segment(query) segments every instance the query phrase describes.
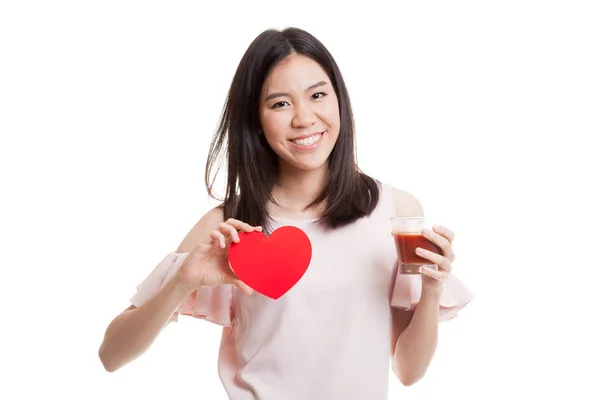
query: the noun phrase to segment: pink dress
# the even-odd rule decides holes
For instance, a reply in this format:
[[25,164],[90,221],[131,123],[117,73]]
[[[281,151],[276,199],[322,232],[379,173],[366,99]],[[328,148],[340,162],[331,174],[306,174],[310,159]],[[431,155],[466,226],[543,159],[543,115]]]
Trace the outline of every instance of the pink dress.
[[[220,348],[218,370],[221,382],[232,400],[333,400],[387,400],[390,358],[391,307],[410,309],[418,303],[421,290],[421,276],[398,274],[396,249],[390,232],[390,219],[395,210],[391,186],[383,184],[380,202],[371,215],[332,233],[319,228],[311,219],[301,221],[276,219],[272,229],[285,225],[300,227],[310,238],[313,251],[311,263],[302,279],[288,292],[276,301],[255,292],[250,298],[232,286],[206,287],[199,289],[182,304],[171,320],[176,321],[179,314],[205,319],[224,327]],[[139,286],[130,302],[138,307],[150,298],[170,279],[186,257],[186,253],[171,253],[165,257]],[[439,315],[440,322],[455,317],[458,311],[474,298],[453,273],[445,283]]]

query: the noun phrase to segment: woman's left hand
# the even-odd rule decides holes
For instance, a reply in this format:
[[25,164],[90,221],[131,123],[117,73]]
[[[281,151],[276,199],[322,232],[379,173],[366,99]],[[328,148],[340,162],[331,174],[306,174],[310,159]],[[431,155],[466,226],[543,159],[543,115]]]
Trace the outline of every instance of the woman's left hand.
[[441,292],[445,281],[448,277],[451,271],[453,262],[455,257],[452,247],[452,243],[454,239],[454,233],[448,228],[440,226],[434,226],[432,231],[425,229],[422,232],[423,236],[434,243],[442,249],[442,255],[418,247],[416,250],[417,255],[430,261],[438,266],[438,271],[425,267],[421,271],[422,277],[422,290],[425,291]]

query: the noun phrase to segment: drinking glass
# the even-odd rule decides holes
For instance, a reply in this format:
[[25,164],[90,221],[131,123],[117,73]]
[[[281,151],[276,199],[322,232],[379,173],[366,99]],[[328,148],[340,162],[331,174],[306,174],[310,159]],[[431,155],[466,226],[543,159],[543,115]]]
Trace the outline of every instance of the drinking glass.
[[402,217],[398,216],[391,218],[392,232],[394,238],[399,260],[399,272],[403,274],[419,274],[421,266],[425,266],[436,270],[439,268],[430,261],[416,254],[416,248],[419,247],[443,255],[441,248],[431,241],[422,235],[422,230],[427,229],[431,231],[434,225],[444,225],[444,219],[437,217]]

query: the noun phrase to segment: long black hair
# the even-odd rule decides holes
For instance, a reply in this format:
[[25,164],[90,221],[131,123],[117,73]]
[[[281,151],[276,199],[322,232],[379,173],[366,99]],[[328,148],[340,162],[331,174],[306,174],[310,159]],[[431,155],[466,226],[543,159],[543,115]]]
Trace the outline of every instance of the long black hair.
[[[379,188],[376,181],[362,172],[356,165],[354,123],[349,96],[341,73],[333,57],[323,44],[312,35],[301,29],[291,27],[280,31],[272,29],[266,30],[256,37],[243,55],[232,82],[217,130],[211,142],[205,173],[205,184],[210,196],[223,201],[224,219],[235,218],[255,226],[269,227],[267,208],[268,201],[275,202],[271,195],[278,171],[278,157],[260,133],[259,106],[264,82],[274,67],[280,62],[292,54],[304,55],[316,61],[325,71],[331,81],[338,99],[340,118],[340,130],[337,141],[328,160],[328,181],[321,193],[307,208],[325,201],[325,210],[318,222],[330,228],[343,226],[372,213],[379,200]],[[213,186],[223,154],[227,162],[227,180],[225,197],[221,200],[214,194]],[[217,170],[213,171],[216,162]]]

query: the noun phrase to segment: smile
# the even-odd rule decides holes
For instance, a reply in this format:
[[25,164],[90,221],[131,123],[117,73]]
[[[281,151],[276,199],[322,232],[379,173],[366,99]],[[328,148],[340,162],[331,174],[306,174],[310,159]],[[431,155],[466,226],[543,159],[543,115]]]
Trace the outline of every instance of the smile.
[[320,140],[321,139],[324,132],[320,132],[307,137],[305,137],[298,139],[290,139],[291,142],[298,146],[305,147],[314,147]]

